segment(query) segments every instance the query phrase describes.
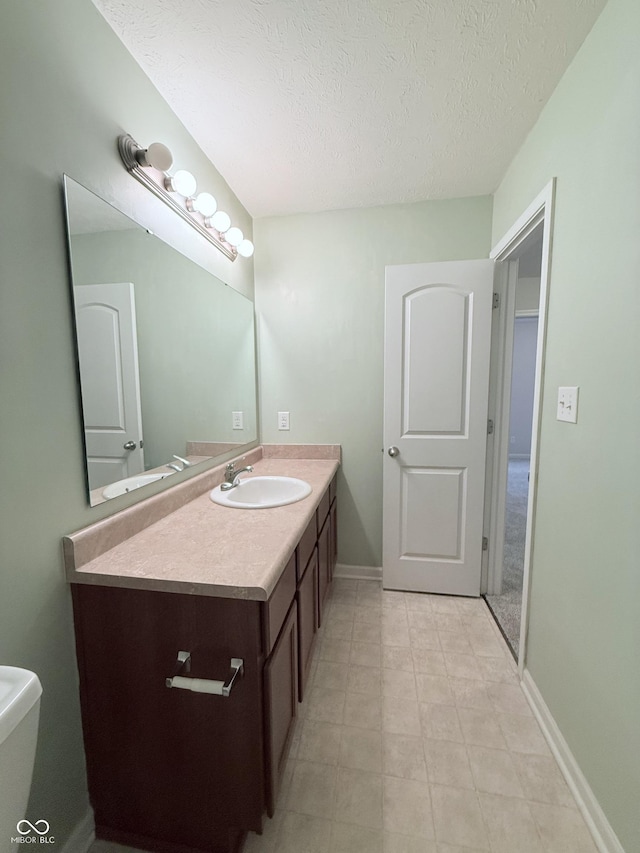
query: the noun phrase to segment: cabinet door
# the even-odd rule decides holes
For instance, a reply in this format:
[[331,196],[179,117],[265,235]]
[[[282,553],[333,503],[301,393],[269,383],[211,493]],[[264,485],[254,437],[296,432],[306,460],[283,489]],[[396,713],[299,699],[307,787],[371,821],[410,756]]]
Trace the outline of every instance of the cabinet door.
[[[260,624],[258,602],[92,586],[74,586],[73,591],[84,732],[91,801],[94,809],[97,836],[148,849],[204,849],[224,852],[235,848],[229,840],[236,830],[261,829],[264,798],[263,733],[261,714],[261,682],[259,670]],[[231,657],[242,657],[245,662],[244,676],[236,683],[229,698],[166,687],[165,680],[176,673],[177,652],[188,651],[192,654],[191,678],[226,679]]]
[[330,529],[329,518],[327,517],[318,538],[318,623],[322,624],[322,617],[323,605],[329,589],[331,575],[330,570]]
[[330,558],[329,562],[330,578],[332,578],[334,573],[337,561],[338,543],[337,516],[337,502],[334,500],[331,506],[330,515]]
[[310,668],[315,638],[318,626],[318,552],[316,547],[298,586],[296,597],[298,608],[298,624],[299,672],[299,700],[303,701],[305,688]]
[[289,742],[293,732],[298,702],[298,669],[297,606],[294,601],[273,651],[264,668],[264,685],[266,720],[266,750],[267,810],[269,817],[273,816],[278,791],[288,753]]

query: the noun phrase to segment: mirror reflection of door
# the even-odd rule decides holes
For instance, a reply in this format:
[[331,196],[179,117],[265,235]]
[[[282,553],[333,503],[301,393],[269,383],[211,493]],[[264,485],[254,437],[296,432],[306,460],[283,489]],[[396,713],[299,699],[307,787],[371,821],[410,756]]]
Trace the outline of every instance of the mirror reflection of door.
[[137,340],[135,313],[134,286],[130,282],[76,286],[75,291],[76,323],[81,378],[83,390],[82,400],[89,483],[89,488],[94,489],[144,471]]

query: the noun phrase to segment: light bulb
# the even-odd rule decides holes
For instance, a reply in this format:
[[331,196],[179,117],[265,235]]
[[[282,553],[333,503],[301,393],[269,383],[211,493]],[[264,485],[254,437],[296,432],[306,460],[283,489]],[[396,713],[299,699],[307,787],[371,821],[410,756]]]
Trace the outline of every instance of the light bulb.
[[166,179],[165,185],[168,190],[175,192],[187,198],[192,197],[195,193],[197,185],[195,177],[189,172],[185,170],[179,170],[173,175]]
[[196,196],[193,202],[193,210],[194,210],[200,213],[205,217],[210,217],[216,212],[217,206],[217,201],[211,194],[204,192]]
[[248,258],[252,256],[254,252],[254,246],[252,242],[247,239],[243,239],[237,247],[238,254],[243,257]]
[[152,167],[164,172],[168,171],[171,167],[173,163],[173,158],[170,149],[162,143],[154,142],[145,150],[138,150],[135,157],[142,166]]
[[226,241],[231,245],[236,247],[244,240],[244,236],[240,228],[236,227],[230,227],[226,232],[224,236]]
[[222,234],[230,227],[231,221],[229,215],[223,211],[219,210],[211,217],[211,225]]

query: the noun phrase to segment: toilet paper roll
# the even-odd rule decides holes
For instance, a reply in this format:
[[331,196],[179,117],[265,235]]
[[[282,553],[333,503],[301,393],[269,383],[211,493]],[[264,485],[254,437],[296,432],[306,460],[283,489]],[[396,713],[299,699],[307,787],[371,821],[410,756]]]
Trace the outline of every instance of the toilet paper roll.
[[167,681],[167,686],[176,688],[189,690],[195,692],[219,695],[222,695],[224,682],[219,680],[213,680],[194,678],[179,676],[175,676]]

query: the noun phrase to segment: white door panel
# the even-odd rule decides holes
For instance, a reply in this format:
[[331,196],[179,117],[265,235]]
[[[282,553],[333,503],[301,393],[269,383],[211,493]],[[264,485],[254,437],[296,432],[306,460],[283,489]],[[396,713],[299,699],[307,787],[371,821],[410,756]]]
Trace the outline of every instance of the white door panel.
[[384,471],[383,579],[386,588],[479,596],[480,586],[491,318],[493,286],[493,261],[472,261],[387,267],[385,329],[385,449],[397,446],[399,453],[393,458],[385,452]]
[[[426,556],[457,560],[461,558],[463,545],[461,533],[464,528],[465,502],[464,498],[466,473],[464,469],[446,469],[403,467],[401,471],[402,484],[401,509],[402,526],[400,551],[402,557],[422,558]],[[423,509],[427,505],[432,510],[426,516]]]
[[[464,429],[465,406],[465,342],[469,311],[466,296],[445,286],[436,285],[423,288],[405,297],[402,320],[404,372],[403,395],[403,435],[418,434],[459,433]],[[438,360],[426,374],[423,367],[434,351],[440,354]]]

